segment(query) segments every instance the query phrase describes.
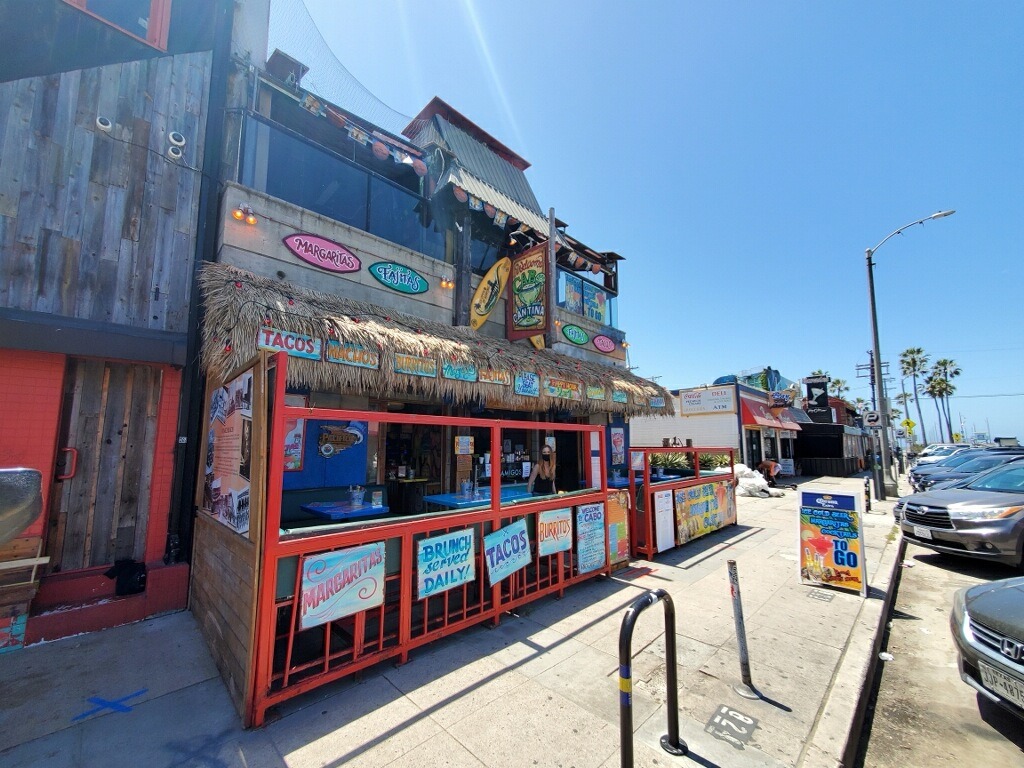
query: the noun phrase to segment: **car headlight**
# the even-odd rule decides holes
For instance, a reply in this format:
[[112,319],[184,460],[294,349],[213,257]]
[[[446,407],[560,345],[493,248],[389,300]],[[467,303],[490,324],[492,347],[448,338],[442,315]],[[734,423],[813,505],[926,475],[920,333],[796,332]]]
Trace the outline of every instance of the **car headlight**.
[[1012,507],[1001,507],[985,509],[963,510],[950,510],[951,517],[964,520],[988,520],[1006,518],[1024,510],[1024,506],[1014,506]]

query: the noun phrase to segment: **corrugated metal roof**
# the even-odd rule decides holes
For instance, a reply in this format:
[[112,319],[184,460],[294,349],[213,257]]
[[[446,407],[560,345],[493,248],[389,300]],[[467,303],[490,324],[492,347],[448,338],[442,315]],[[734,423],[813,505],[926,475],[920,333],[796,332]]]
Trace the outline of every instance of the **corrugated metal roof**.
[[438,189],[449,183],[463,188],[470,194],[492,205],[499,210],[519,220],[545,238],[548,234],[549,226],[546,218],[532,211],[473,175],[457,165],[450,168],[442,176],[438,184]]
[[[439,115],[435,115],[433,121],[449,149],[456,157],[459,164],[475,177],[509,198],[537,214],[541,213],[540,205],[523,172],[462,130],[447,121]],[[423,142],[418,139],[418,143],[422,146]]]

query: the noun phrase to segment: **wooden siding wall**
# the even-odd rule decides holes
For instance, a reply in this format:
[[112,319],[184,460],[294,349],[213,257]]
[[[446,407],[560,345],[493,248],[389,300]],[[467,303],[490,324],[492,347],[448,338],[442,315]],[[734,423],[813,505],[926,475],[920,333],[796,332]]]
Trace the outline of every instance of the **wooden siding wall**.
[[[0,306],[157,330],[185,332],[190,298],[198,200],[204,136],[211,55],[207,52],[165,57],[0,83]],[[182,161],[172,162],[166,156],[169,133],[175,131],[186,137]],[[104,116],[114,124],[109,135],[98,131],[96,117]]]
[[190,606],[240,716],[244,718],[250,692],[249,679],[253,650],[253,626],[255,622],[258,547],[256,543],[231,530],[204,513],[196,516],[195,545],[193,550]]

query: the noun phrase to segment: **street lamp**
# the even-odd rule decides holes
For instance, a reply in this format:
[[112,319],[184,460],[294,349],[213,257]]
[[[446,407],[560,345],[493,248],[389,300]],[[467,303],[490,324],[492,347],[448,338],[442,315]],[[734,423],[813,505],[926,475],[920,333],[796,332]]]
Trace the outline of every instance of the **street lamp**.
[[872,256],[887,241],[912,226],[952,215],[955,210],[947,210],[938,212],[903,226],[889,234],[873,248],[866,249],[866,259],[873,342],[873,353],[874,381],[878,405],[881,416],[881,422],[879,431],[880,439],[881,468],[876,462],[872,462],[876,499],[885,501],[887,492],[895,497],[898,493],[895,480],[891,475],[889,445],[887,430],[889,426],[889,410],[884,395],[884,383],[882,379],[882,369],[874,288]]

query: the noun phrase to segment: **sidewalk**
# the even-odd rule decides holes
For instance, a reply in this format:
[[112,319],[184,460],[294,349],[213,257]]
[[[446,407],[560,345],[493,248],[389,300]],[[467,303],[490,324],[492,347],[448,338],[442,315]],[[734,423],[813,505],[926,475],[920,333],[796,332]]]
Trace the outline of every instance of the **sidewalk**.
[[[660,604],[641,613],[633,637],[633,717],[636,766],[842,766],[849,735],[859,733],[858,705],[881,638],[885,603],[899,554],[891,513],[895,499],[876,503],[864,519],[870,594],[866,600],[853,593],[799,585],[796,492],[786,490],[784,498],[738,498],[738,524],[612,575],[570,589],[562,600],[543,599],[504,619],[497,628],[477,627],[416,652],[404,667],[388,664],[286,703],[263,729],[243,731],[190,612],[0,654],[0,763],[6,767],[207,766],[249,768],[316,766],[485,766],[496,768],[543,766],[612,767],[620,765],[618,639],[623,613],[647,589],[664,588],[675,602],[681,737],[689,744],[690,755],[674,758],[658,746],[666,727],[664,615]],[[763,699],[746,700],[733,691],[741,676],[725,561],[737,561],[753,680]],[[722,704],[758,723],[748,741],[737,746],[704,731]],[[864,477],[802,479],[808,486],[863,493]]]

